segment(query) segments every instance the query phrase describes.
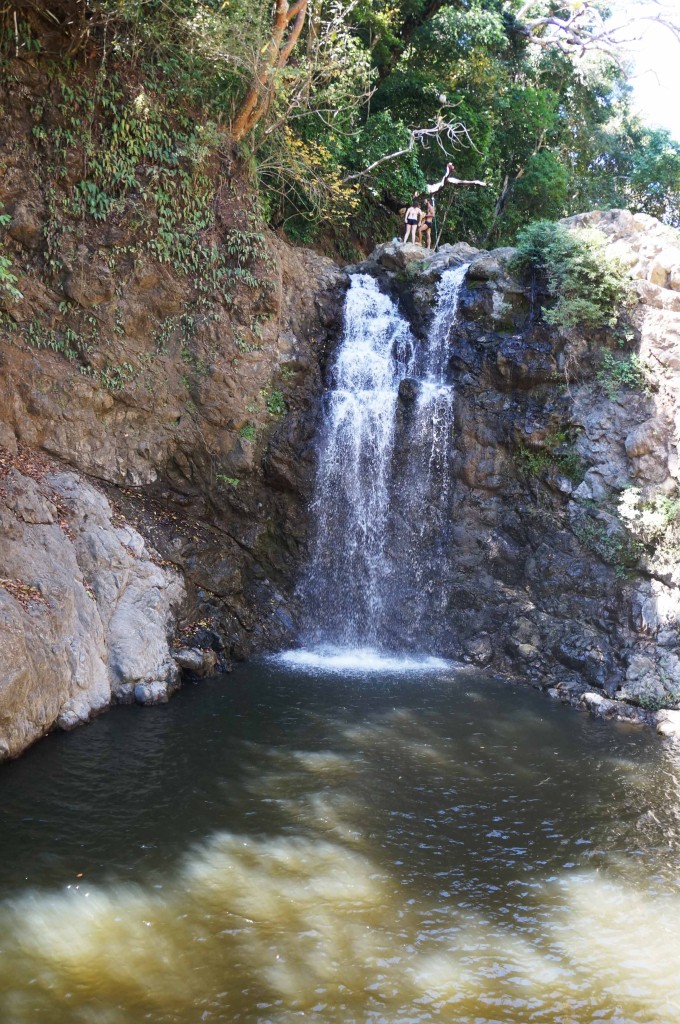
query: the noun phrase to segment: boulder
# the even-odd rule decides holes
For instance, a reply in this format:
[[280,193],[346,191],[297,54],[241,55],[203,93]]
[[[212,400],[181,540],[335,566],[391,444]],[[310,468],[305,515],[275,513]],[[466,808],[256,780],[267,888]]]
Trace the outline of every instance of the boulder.
[[0,654],[5,668],[0,685],[0,756],[14,756],[54,726],[67,729],[82,723],[114,701],[134,698],[145,703],[167,698],[179,676],[169,651],[168,639],[185,592],[177,573],[156,564],[142,537],[130,526],[114,526],[111,507],[104,495],[73,472],[54,472],[37,479],[14,467],[0,485],[0,522],[4,526],[0,560]]
[[209,675],[215,672],[218,661],[217,653],[213,649],[183,648],[175,652],[174,659],[181,671],[191,676],[202,677]]
[[404,272],[414,264],[425,262],[429,253],[421,246],[410,242],[406,243],[392,241],[380,244],[371,254],[369,259],[390,271]]
[[9,212],[12,218],[7,228],[8,235],[18,242],[27,250],[36,250],[42,247],[44,242],[43,229],[43,221],[44,211],[33,206],[28,202],[19,201]]
[[654,717],[655,724],[657,733],[662,736],[676,741],[680,740],[680,711],[664,709],[658,712]]
[[664,423],[659,418],[653,418],[645,421],[637,426],[626,435],[624,443],[627,454],[632,463],[634,477],[646,483],[662,483],[668,475],[668,431]]

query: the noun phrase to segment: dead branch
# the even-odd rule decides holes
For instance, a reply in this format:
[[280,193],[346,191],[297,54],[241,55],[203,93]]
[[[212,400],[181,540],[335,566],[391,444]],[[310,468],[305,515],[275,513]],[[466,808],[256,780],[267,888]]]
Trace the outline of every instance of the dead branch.
[[[654,13],[641,10],[621,20],[604,17],[599,0],[582,0],[578,3],[567,3],[553,11],[545,12],[545,5],[534,0],[527,0],[514,15],[515,21],[532,44],[545,49],[554,48],[569,56],[582,57],[589,52],[599,52],[621,66],[626,57],[623,47],[641,36],[639,31],[629,39],[623,38],[630,28],[639,26],[640,22],[655,23],[667,29],[680,41],[680,17],[672,14],[660,0],[654,0],[659,11]],[[505,4],[510,14],[510,4]]]
[[430,144],[435,143],[447,157],[451,155],[447,147],[447,141],[452,149],[459,149],[463,146],[474,146],[473,142],[465,125],[461,122],[451,122],[444,120],[440,115],[433,125],[429,127],[411,129],[408,144],[400,149],[384,156],[375,161],[363,170],[349,174],[342,179],[345,183],[371,175],[373,170],[384,163],[397,159],[413,151],[418,144],[425,148],[429,148]]

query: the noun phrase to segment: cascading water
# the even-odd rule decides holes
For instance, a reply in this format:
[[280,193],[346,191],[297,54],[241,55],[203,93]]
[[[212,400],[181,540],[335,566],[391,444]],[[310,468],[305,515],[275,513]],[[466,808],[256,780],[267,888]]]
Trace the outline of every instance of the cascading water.
[[[332,370],[319,445],[319,466],[313,510],[316,527],[309,568],[300,588],[306,615],[304,641],[346,648],[395,646],[392,626],[396,609],[406,598],[414,637],[424,633],[432,589],[427,578],[432,556],[432,544],[425,553],[422,540],[437,522],[429,506],[435,489],[440,497],[447,487],[449,443],[453,425],[453,388],[447,380],[450,332],[467,266],[444,272],[439,286],[437,305],[426,343],[419,345],[391,299],[381,292],[375,280],[368,275],[354,275],[346,299],[343,335]],[[412,396],[403,414],[405,394]]]

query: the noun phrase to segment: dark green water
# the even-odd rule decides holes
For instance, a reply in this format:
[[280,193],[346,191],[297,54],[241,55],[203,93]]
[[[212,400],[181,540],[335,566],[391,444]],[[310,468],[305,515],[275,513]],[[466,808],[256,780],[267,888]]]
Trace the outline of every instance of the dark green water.
[[680,1022],[680,828],[680,769],[676,756],[649,733],[606,726],[535,693],[456,673],[354,676],[308,674],[274,665],[253,664],[181,692],[169,705],[152,709],[118,708],[74,733],[54,735],[0,771],[0,1016],[1,1024],[195,1024],[202,1021],[336,1024],[416,1022]]

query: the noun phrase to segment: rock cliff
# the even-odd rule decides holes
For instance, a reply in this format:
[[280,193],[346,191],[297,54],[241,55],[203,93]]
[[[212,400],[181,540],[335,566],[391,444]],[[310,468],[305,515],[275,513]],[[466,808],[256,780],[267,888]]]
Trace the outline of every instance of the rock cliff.
[[21,459],[5,473],[0,492],[0,526],[2,533],[0,596],[0,656],[3,665],[0,689],[0,757],[13,756],[55,724],[66,729],[82,723],[113,701],[147,703],[167,699],[178,683],[179,673],[167,643],[186,592],[179,574],[154,560],[140,534],[125,524],[118,523],[105,496],[71,472],[56,470],[45,460],[34,456]]
[[[13,754],[54,724],[69,727],[113,701],[165,699],[175,684],[178,670],[167,649],[173,631],[191,644],[214,649],[220,664],[290,640],[294,629],[293,598],[314,464],[311,442],[327,346],[336,332],[344,277],[330,261],[269,238],[268,319],[256,333],[251,330],[251,295],[197,323],[189,342],[184,332],[177,279],[152,264],[97,307],[98,346],[134,367],[129,379],[112,389],[103,378],[85,375],[59,352],[35,348],[28,334],[31,322],[59,321],[59,292],[39,293],[40,275],[21,279],[25,299],[8,307],[0,340],[0,446],[6,471],[0,483],[3,537],[0,547],[0,641],[6,665],[0,685],[0,755]],[[121,306],[149,319],[131,335],[115,333]],[[88,255],[83,255],[83,303],[90,293]],[[170,317],[161,352],[156,334]]]
[[[678,527],[678,445],[680,441],[680,235],[649,217],[614,211],[584,215],[565,222],[569,228],[596,228],[606,235],[608,253],[628,266],[636,295],[626,356],[598,333],[549,330],[539,312],[545,299],[507,272],[513,250],[477,251],[465,245],[446,247],[426,258],[418,247],[383,245],[358,269],[374,274],[398,299],[417,333],[424,334],[438,278],[446,267],[471,262],[451,352],[450,373],[457,386],[452,485],[443,508],[420,527],[431,532],[433,584],[442,595],[442,612],[437,618],[435,646],[451,655],[525,679],[566,701],[584,703],[597,714],[651,720],[664,732],[672,732],[674,711],[680,700],[680,531]],[[394,615],[394,641],[409,637],[409,597]],[[407,544],[406,536],[394,536],[394,545]],[[413,397],[403,388],[405,408]]]
[[[10,218],[5,242],[22,296],[3,294],[0,307],[0,517],[0,641],[5,667],[0,685],[0,758],[14,755],[52,726],[71,727],[115,700],[165,700],[178,680],[178,665],[196,671],[292,641],[297,627],[295,584],[306,551],[316,423],[326,361],[338,329],[347,275],[326,258],[289,246],[269,232],[239,234],[234,225],[252,216],[245,173],[234,154],[219,168],[211,246],[235,255],[230,290],[202,293],[200,280],[134,242],[140,215],[138,195],[105,223],[69,213],[74,188],[70,170],[48,181],[29,141],[43,84],[28,72],[22,84],[24,103],[11,105],[1,149],[0,202]],[[382,245],[363,266],[395,295],[418,335],[425,335],[439,276],[448,266],[471,262],[449,365],[457,390],[451,486],[422,529],[431,536],[431,580],[441,609],[430,635],[433,648],[532,683],[565,700],[583,702],[597,713],[647,718],[669,733],[680,696],[678,531],[677,523],[680,345],[680,247],[677,235],[651,219],[616,211],[571,218],[570,227],[596,227],[607,235],[608,247],[630,270],[638,295],[626,373],[606,361],[603,337],[549,329],[540,317],[541,296],[507,271],[512,249],[483,252],[458,244],[428,256],[419,247]],[[407,592],[392,616],[395,648],[413,640]],[[208,662],[191,650],[175,657],[180,643],[211,649]],[[402,389],[403,424],[414,395]],[[389,543],[408,544],[407,530]]]
[[[183,151],[173,126],[150,126],[145,110],[138,115],[139,146],[153,130],[162,131],[167,154],[137,154],[133,175],[104,215],[85,196],[87,140],[72,127],[83,122],[92,85],[85,67],[65,79],[29,62],[18,62],[0,83],[3,129],[0,141],[0,252],[16,279],[16,291],[0,282],[0,496],[4,529],[0,545],[0,633],[5,665],[0,681],[0,756],[15,752],[54,724],[71,725],[116,699],[163,700],[174,684],[175,662],[169,662],[169,639],[210,650],[209,662],[227,667],[230,659],[285,643],[294,630],[294,590],[315,461],[311,444],[325,358],[338,329],[345,276],[331,261],[306,249],[294,249],[262,227],[247,170],[234,152],[215,153],[199,167]],[[136,92],[134,81],[118,105],[127,117]],[[100,131],[122,128],[102,106]],[[200,667],[200,656],[182,655],[179,660],[186,669]],[[148,175],[163,175],[164,187],[148,187]]]

